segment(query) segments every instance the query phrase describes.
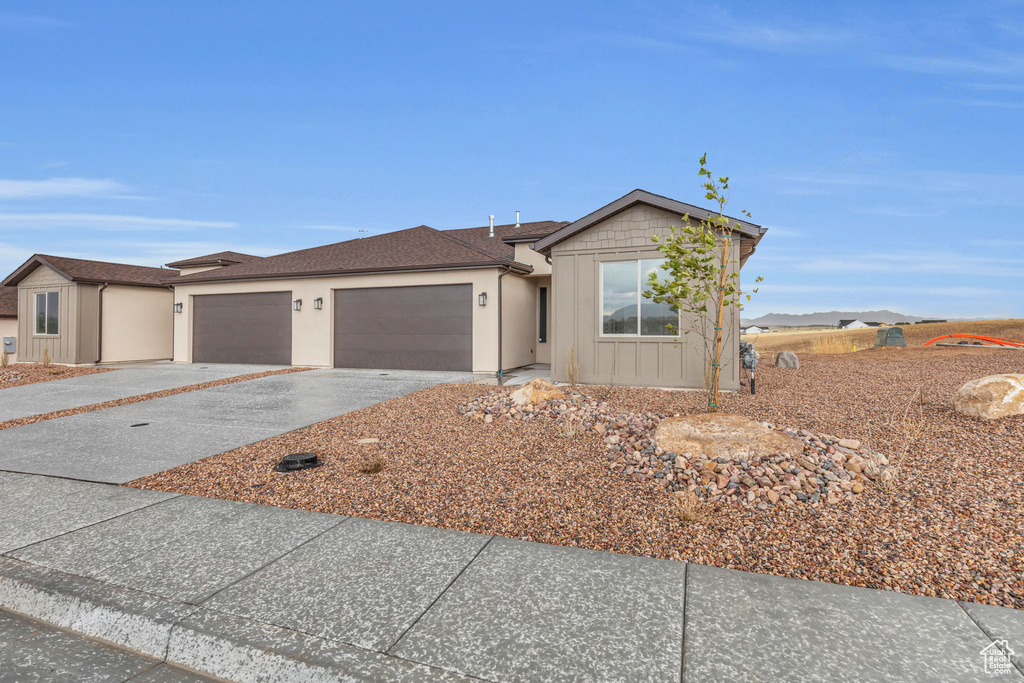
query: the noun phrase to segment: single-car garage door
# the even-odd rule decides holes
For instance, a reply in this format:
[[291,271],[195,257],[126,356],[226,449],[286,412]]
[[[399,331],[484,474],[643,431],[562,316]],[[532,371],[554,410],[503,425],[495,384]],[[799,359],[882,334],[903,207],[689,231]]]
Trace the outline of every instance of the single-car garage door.
[[472,327],[473,307],[473,293],[471,284],[459,284],[335,290],[335,367],[465,371],[472,371],[473,361]]
[[193,297],[193,362],[291,365],[292,336],[291,292],[282,292],[204,295]]

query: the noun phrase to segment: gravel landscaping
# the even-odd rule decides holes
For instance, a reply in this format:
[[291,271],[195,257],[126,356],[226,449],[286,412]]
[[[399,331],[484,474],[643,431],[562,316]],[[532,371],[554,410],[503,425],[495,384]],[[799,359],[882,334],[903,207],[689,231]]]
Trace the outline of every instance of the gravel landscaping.
[[[718,492],[699,499],[687,510],[678,495],[704,478],[691,461],[679,470],[655,453],[644,453],[646,433],[629,434],[631,420],[702,412],[702,393],[616,387],[578,387],[595,406],[604,403],[609,420],[641,446],[626,466],[626,451],[591,427],[568,439],[557,419],[473,418],[467,407],[494,388],[445,384],[133,482],[131,486],[495,534],[535,541],[682,560],[744,570],[1024,608],[1024,415],[990,422],[958,415],[951,407],[953,392],[971,378],[1024,370],[1024,352],[945,349],[876,350],[836,356],[801,356],[801,370],[759,369],[757,395],[726,394],[721,410],[794,430],[821,456],[807,468],[800,463],[768,463],[756,476],[742,468],[714,473]],[[857,494],[829,496],[835,482],[819,473],[827,459],[840,464],[874,453],[882,454],[891,482],[867,476]],[[794,466],[804,471],[804,481],[818,487],[818,500],[771,500],[766,492],[788,480]],[[279,474],[272,468],[286,453],[315,450],[326,464],[315,469]],[[743,475],[776,481],[751,501]],[[378,473],[361,472],[376,455],[386,464]],[[734,475],[740,481],[739,494],[726,493]],[[503,400],[504,388],[485,401]]]
[[0,422],[0,430],[27,424],[69,416],[169,396],[268,376],[305,371],[311,369],[303,367],[294,367],[257,373],[253,373],[190,385],[93,404],[57,411],[19,418]]
[[75,366],[53,365],[46,367],[33,363],[16,363],[10,365],[5,369],[0,369],[0,389],[80,376],[111,371],[115,368],[108,368],[89,366]]

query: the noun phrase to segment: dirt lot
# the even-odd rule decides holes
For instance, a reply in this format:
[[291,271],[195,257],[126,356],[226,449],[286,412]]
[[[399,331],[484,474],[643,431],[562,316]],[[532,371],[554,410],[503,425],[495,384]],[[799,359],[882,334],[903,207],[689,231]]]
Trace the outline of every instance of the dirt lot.
[[5,369],[0,369],[0,389],[73,377],[111,371],[114,368],[104,368],[89,366],[74,366],[52,365],[48,368],[32,363],[16,363],[10,365]]
[[[134,482],[134,486],[495,534],[535,541],[690,561],[745,570],[1024,608],[1024,416],[988,423],[955,414],[950,396],[966,380],[995,373],[1024,371],[1024,352],[947,349],[907,354],[894,349],[832,357],[805,357],[800,371],[761,370],[758,395],[733,394],[723,398],[724,410],[779,424],[859,439],[890,453],[904,446],[900,415],[919,412],[924,436],[910,446],[903,477],[892,493],[871,485],[851,503],[768,507],[765,511],[728,503],[703,503],[699,522],[681,522],[672,496],[651,482],[631,482],[610,470],[605,443],[593,434],[570,440],[560,439],[553,423],[468,420],[456,408],[475,388],[452,385],[436,387]],[[705,398],[699,393],[607,387],[584,387],[623,411],[698,412]],[[278,475],[271,468],[285,453],[314,450],[324,456],[325,467]],[[361,474],[356,466],[378,452],[387,463],[379,474]],[[378,444],[355,444],[356,439],[379,438]]]
[[[816,340],[825,337],[836,337],[847,340],[861,350],[873,347],[878,328],[871,328],[851,330],[821,329],[808,329],[810,330],[768,332],[755,335],[744,335],[743,340],[753,342],[757,351],[763,354],[790,351],[801,353],[812,352]],[[909,347],[922,346],[925,342],[944,334],[973,334],[1000,337],[1024,341],[1024,319],[995,320],[922,324],[902,326]]]

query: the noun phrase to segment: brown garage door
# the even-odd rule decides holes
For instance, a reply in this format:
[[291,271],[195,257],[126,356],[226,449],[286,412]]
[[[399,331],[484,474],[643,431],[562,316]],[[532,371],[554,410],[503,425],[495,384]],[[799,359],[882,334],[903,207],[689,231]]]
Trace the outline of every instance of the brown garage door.
[[473,362],[472,327],[473,303],[472,286],[468,284],[450,285],[374,288],[335,290],[335,367],[430,370],[471,371]]
[[195,296],[193,300],[193,362],[271,364],[290,365],[292,344],[291,323],[291,292],[272,292]]

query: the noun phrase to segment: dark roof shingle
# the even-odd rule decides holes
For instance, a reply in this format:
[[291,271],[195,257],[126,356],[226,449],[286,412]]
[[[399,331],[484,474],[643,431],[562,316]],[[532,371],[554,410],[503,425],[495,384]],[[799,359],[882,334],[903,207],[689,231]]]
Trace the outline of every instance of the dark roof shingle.
[[145,286],[165,286],[169,278],[176,277],[176,271],[167,269],[62,257],[41,254],[37,254],[29,259],[3,282],[4,285],[15,285],[40,265],[46,266],[67,277],[73,282],[121,284]]
[[179,268],[195,266],[199,266],[223,264],[235,264],[248,262],[262,258],[262,257],[230,251],[224,251],[216,253],[177,261],[165,264],[170,268]]
[[[500,247],[481,244],[479,239],[472,235],[457,235],[458,231],[442,231],[423,225],[418,227],[311,248],[268,257],[215,270],[175,278],[175,283],[338,274],[461,267],[498,266],[513,263],[514,250],[502,243]],[[500,244],[498,237],[492,240]]]
[[18,309],[18,291],[17,287],[7,286],[0,286],[0,317],[17,317]]

